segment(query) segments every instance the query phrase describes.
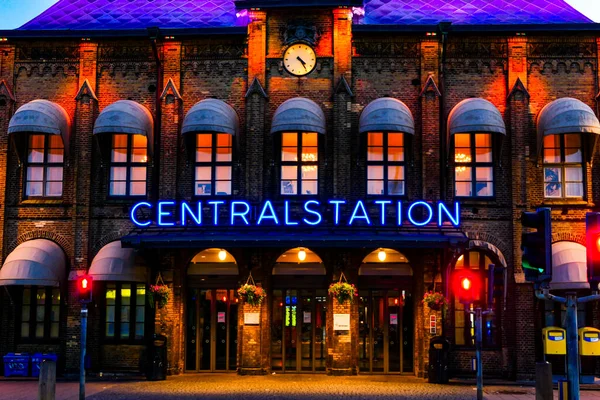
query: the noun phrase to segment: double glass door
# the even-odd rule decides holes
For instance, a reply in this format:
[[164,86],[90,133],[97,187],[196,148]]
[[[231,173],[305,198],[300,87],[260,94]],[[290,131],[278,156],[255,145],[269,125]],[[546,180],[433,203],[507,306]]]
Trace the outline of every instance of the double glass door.
[[316,372],[325,371],[325,367],[327,351],[326,340],[326,307],[327,295],[326,290],[286,289],[282,290],[273,290],[272,301],[271,350],[272,358],[271,362],[272,370],[286,372]]
[[358,355],[360,372],[383,373],[404,373],[413,371],[413,306],[411,294],[403,290],[359,290],[359,338]]
[[207,289],[189,288],[187,298],[186,349],[186,371],[204,371],[208,372],[221,371],[236,371],[238,303],[235,290],[221,289]]

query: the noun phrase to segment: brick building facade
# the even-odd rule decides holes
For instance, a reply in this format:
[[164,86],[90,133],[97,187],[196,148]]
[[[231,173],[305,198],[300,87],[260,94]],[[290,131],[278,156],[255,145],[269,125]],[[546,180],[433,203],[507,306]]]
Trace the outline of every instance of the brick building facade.
[[[585,212],[595,210],[600,191],[597,147],[600,38],[598,27],[563,3],[555,11],[539,0],[539,10],[510,13],[513,5],[499,11],[469,10],[446,15],[441,10],[452,1],[435,3],[429,19],[419,19],[415,10],[387,9],[376,1],[330,1],[307,5],[276,1],[180,2],[178,10],[149,5],[115,15],[103,1],[85,9],[74,0],[63,0],[19,30],[1,32],[0,56],[0,281],[7,289],[0,292],[0,353],[56,351],[63,372],[77,372],[79,361],[80,304],[76,300],[76,277],[88,273],[95,278],[88,333],[89,368],[91,372],[143,371],[148,362],[148,346],[154,333],[168,337],[168,371],[173,374],[196,371],[374,373],[407,373],[426,377],[430,337],[443,333],[453,345],[449,358],[453,375],[468,375],[474,351],[471,317],[453,297],[449,278],[456,269],[471,269],[485,278],[489,262],[508,270],[496,275],[495,315],[485,321],[483,361],[486,374],[513,379],[530,378],[541,355],[541,327],[561,324],[562,311],[535,299],[532,285],[525,282],[520,260],[521,211],[551,206],[554,242],[568,242],[573,254],[585,253]],[[260,307],[241,304],[235,290],[251,275],[268,295]],[[343,275],[359,292],[353,304],[340,304],[326,293],[330,283],[341,280]],[[447,313],[431,310],[420,301],[428,290],[443,291],[451,301]],[[166,306],[158,309],[148,297],[149,286],[162,282],[170,289]],[[589,305],[580,314],[580,325],[600,327],[598,305]],[[337,315],[350,315],[349,329],[339,329]],[[455,201],[460,205],[460,223],[452,221]],[[300,53],[286,52],[298,44]]]

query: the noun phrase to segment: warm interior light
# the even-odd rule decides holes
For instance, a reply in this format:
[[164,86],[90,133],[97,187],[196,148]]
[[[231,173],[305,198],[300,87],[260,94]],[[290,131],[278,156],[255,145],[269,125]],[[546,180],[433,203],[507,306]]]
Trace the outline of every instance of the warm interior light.
[[223,302],[226,302],[227,300],[226,296],[223,296],[222,299]]
[[219,260],[224,261],[226,259],[227,253],[225,250],[221,249],[218,254],[218,256]]
[[306,251],[304,249],[300,249],[298,253],[298,258],[300,261],[304,261],[306,258]]
[[386,252],[382,249],[380,249],[378,253],[378,258],[381,262],[385,261],[387,256]]
[[461,284],[464,290],[469,290],[471,286],[471,282],[470,279],[466,278],[464,278],[461,282]]
[[597,251],[600,251],[600,235],[597,239],[596,243]]

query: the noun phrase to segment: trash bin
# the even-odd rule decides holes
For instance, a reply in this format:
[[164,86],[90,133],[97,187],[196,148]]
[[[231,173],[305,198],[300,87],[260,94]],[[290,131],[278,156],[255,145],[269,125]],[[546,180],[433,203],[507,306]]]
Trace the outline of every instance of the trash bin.
[[445,337],[438,336],[431,339],[429,353],[429,364],[428,383],[448,383],[448,355],[450,343]]
[[41,365],[43,360],[51,360],[57,362],[58,355],[51,353],[35,353],[31,358],[31,377],[39,377]]
[[163,335],[154,334],[148,348],[148,359],[147,380],[166,380],[167,368],[167,337]]
[[20,376],[25,377],[29,376],[30,356],[26,353],[9,353],[3,357],[4,365],[4,373],[5,377],[16,376]]

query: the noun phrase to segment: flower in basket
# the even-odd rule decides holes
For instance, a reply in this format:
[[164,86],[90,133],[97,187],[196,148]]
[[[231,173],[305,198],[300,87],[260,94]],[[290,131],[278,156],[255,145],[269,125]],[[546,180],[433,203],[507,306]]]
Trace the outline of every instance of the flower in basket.
[[354,297],[358,296],[358,289],[353,285],[355,284],[350,284],[346,282],[336,282],[338,283],[333,283],[329,286],[328,293],[332,296],[336,298],[340,304],[344,304],[347,301],[353,302]]
[[448,305],[448,301],[444,295],[439,292],[429,291],[425,293],[423,299],[423,303],[433,310],[440,311],[440,310],[445,311]]
[[263,288],[252,284],[244,284],[239,288],[237,292],[240,297],[251,306],[257,306],[261,304],[263,300],[266,296],[266,294]]
[[169,290],[167,285],[163,284],[157,284],[155,285],[150,285],[149,293],[151,298],[150,304],[153,305],[155,301],[158,302],[158,308],[163,308],[167,303],[169,299]]

